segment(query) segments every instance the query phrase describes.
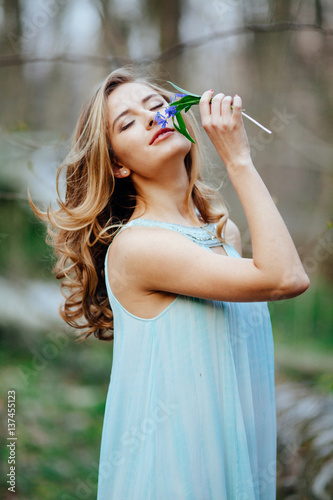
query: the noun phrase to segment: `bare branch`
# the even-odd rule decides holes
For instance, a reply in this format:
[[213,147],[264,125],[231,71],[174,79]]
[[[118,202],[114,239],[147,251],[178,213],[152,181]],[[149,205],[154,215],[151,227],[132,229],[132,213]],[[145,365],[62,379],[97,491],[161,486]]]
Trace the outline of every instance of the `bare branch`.
[[150,60],[163,61],[167,61],[190,49],[205,45],[213,40],[221,39],[248,33],[268,33],[288,31],[318,31],[329,36],[333,35],[333,29],[325,28],[323,26],[314,24],[301,24],[290,22],[280,22],[282,23],[270,24],[251,24],[228,30],[223,31],[213,32],[208,35],[204,36],[185,42],[176,45],[170,48],[155,58],[153,56]]
[[282,22],[273,24],[251,24],[228,30],[213,32],[208,35],[174,45],[165,51],[159,54],[136,59],[132,59],[124,57],[111,55],[103,57],[80,54],[76,55],[60,54],[55,56],[45,57],[32,56],[21,54],[4,56],[0,57],[0,67],[14,66],[39,62],[60,62],[91,65],[98,66],[109,66],[129,64],[142,64],[154,62],[163,62],[168,61],[178,56],[186,51],[206,44],[214,40],[250,33],[270,33],[288,31],[317,31],[326,36],[333,36],[333,29],[316,24],[301,24],[290,22]]
[[120,64],[129,64],[132,60],[115,56],[109,56],[103,57],[87,55],[76,55],[60,54],[55,56],[47,57],[26,56],[21,54],[16,55],[12,55],[0,57],[0,67],[15,66],[39,62],[61,62],[97,66],[106,66],[115,63]]

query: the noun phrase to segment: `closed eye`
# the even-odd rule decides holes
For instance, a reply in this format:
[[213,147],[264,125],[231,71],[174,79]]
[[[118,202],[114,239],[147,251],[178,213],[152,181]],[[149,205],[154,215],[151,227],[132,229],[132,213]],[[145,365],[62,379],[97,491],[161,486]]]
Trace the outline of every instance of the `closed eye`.
[[[134,120],[130,122],[121,128],[121,131],[123,131],[130,127],[134,122]],[[151,109],[152,112],[154,110],[160,108],[165,105],[163,104],[165,103],[161,103],[157,105],[152,108]]]
[[122,131],[128,129],[126,128],[130,128],[129,127],[133,122],[134,124],[134,119],[133,121],[127,124],[121,128]]
[[157,109],[163,106],[165,104],[161,103],[157,105],[150,109],[153,110]]

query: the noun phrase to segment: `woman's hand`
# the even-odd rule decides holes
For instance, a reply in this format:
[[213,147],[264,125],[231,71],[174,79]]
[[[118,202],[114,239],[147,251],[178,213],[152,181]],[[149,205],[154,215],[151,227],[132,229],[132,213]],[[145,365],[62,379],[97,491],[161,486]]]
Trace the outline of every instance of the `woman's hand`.
[[[240,96],[235,95],[233,100],[231,96],[226,96],[222,93],[216,94],[212,99],[211,104],[212,91],[206,91],[202,96],[199,103],[202,125],[227,168],[239,165],[245,162],[252,161],[251,158],[250,148],[241,113],[242,107],[242,100]],[[232,104],[233,110],[230,109]]]

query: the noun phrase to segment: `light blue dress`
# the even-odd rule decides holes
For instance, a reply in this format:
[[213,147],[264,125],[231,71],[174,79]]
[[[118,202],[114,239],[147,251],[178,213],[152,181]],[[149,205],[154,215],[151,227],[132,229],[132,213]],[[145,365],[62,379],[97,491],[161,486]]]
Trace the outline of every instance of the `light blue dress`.
[[[100,454],[97,500],[276,500],[276,428],[273,337],[267,302],[224,302],[179,295],[157,316],[151,319],[143,319],[128,312],[118,301],[111,290],[107,276],[107,254],[105,260],[105,277],[110,304],[114,314],[114,338],[113,361],[104,417]],[[144,219],[135,219],[123,226],[119,232],[135,225],[164,228],[176,231],[207,249],[223,243],[204,229]],[[228,256],[242,258],[230,244],[224,244],[224,248]],[[215,234],[216,224],[208,223],[203,226]]]

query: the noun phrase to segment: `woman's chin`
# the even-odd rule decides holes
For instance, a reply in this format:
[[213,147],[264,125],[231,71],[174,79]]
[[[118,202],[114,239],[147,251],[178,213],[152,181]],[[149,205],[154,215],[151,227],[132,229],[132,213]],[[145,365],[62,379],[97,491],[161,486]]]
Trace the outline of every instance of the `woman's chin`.
[[170,154],[175,155],[185,155],[191,150],[192,144],[188,139],[181,134],[176,131],[175,130],[174,134],[167,139],[165,141],[165,146],[169,145],[168,146],[168,150]]

